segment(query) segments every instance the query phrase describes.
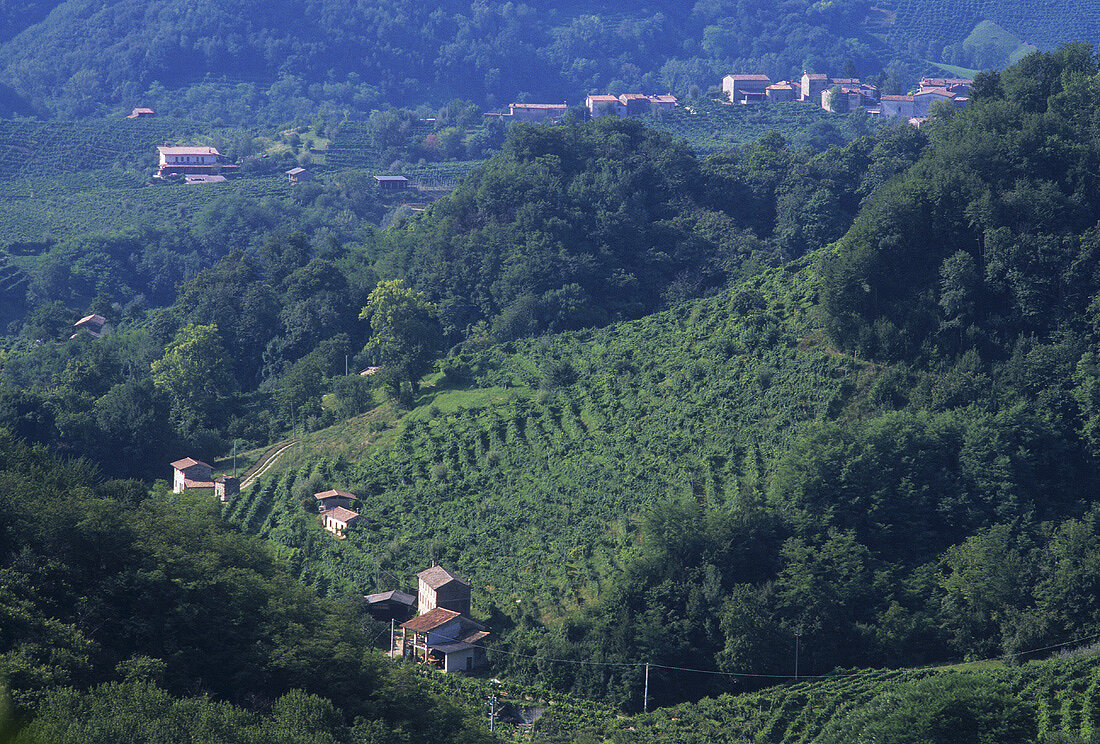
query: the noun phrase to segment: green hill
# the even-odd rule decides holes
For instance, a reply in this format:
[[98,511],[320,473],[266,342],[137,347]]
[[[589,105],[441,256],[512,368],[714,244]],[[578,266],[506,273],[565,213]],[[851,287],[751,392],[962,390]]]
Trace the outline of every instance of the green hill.
[[[988,47],[975,59],[981,64],[963,65],[972,67],[1003,66],[1016,60],[1010,54],[1021,43],[1047,49],[1066,42],[1079,40],[1095,42],[1100,36],[1100,6],[1093,0],[1055,0],[1038,4],[1019,0],[1004,2],[997,0],[940,0],[936,2],[921,0],[889,0],[876,5],[888,20],[878,26],[896,47],[908,46],[932,50],[928,56],[935,61],[953,62],[939,56],[944,47],[961,43],[985,47],[996,46],[1000,50],[994,55]],[[1005,43],[1013,40],[1012,49],[1005,48]]]
[[430,8],[407,0],[389,0],[367,4],[327,0],[302,7],[293,2],[142,0],[115,0],[93,8],[80,0],[63,0],[48,13],[8,11],[19,33],[0,47],[1,82],[8,83],[41,111],[68,118],[144,104],[174,115],[233,122],[263,119],[273,123],[312,118],[319,109],[332,116],[391,105],[442,104],[457,97],[494,105],[513,100],[577,101],[589,92],[609,89],[689,92],[693,85],[705,91],[731,69],[760,69],[783,79],[799,72],[806,59],[839,70],[849,61],[868,74],[881,70],[889,60],[880,58],[860,23],[864,9],[861,3],[820,4],[799,0],[778,13],[770,5],[715,3],[693,7],[666,0],[642,8],[612,3],[586,4],[564,1],[523,6],[498,1],[486,5],[454,0]]

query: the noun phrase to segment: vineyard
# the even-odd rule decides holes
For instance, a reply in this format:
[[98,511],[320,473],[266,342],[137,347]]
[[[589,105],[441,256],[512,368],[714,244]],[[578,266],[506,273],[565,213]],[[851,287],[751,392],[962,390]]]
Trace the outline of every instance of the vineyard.
[[[551,615],[593,599],[633,533],[635,518],[653,503],[685,491],[718,504],[737,498],[744,456],[751,450],[776,452],[801,425],[841,406],[857,364],[799,344],[796,320],[785,326],[771,313],[729,311],[737,297],[724,296],[591,333],[568,334],[456,360],[456,367],[392,428],[378,420],[365,431],[343,430],[343,442],[323,431],[303,437],[303,447],[227,507],[227,517],[245,530],[265,536],[294,558],[297,575],[327,593],[341,594],[395,587],[393,576],[406,583],[433,557],[458,567],[476,583],[483,612],[492,604],[514,607],[517,599]],[[361,496],[363,525],[344,542],[331,541],[301,505],[303,483],[348,489]],[[556,387],[547,381],[545,370],[570,359],[576,380]],[[798,318],[809,300],[798,289],[775,312]]]
[[67,122],[0,121],[0,182],[19,179],[85,171],[104,171],[115,166],[138,167],[151,170],[156,164],[156,146],[210,135],[209,128],[198,124],[168,119],[153,118],[132,120],[94,120]]
[[[594,741],[644,741],[659,744],[711,744],[716,743],[803,744],[829,738],[847,714],[919,680],[944,679],[971,675],[998,681],[1033,710],[1040,740],[1092,741],[1100,721],[1100,659],[1096,655],[1031,663],[1017,667],[903,670],[871,670],[841,676],[779,685],[756,693],[720,696],[628,718],[604,718],[579,706],[551,707],[535,726],[532,742],[573,742],[581,731],[589,733]],[[656,671],[650,684],[675,684],[684,673]]]
[[1095,40],[1100,37],[1100,3],[1095,0],[1045,0],[1039,3],[1016,0],[1005,2],[998,0],[941,0],[931,3],[920,0],[889,0],[878,4],[879,10],[892,13],[893,23],[883,29],[892,42],[898,45],[942,45],[962,40],[981,21],[990,20],[1027,43],[1047,48],[1072,40]]
[[215,197],[228,193],[252,200],[289,196],[293,191],[284,176],[242,177],[216,184],[149,184],[143,177],[128,171],[105,170],[58,174],[51,178],[39,177],[18,181],[0,181],[0,245],[25,241],[43,241],[87,233],[109,232],[140,224],[161,225],[168,224],[202,209]]

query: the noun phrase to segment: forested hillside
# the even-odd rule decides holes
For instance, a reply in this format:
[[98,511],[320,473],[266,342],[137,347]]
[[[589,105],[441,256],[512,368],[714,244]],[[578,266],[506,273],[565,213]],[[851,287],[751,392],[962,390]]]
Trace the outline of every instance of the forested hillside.
[[133,481],[105,481],[84,465],[65,466],[0,431],[0,628],[0,735],[9,736],[12,724],[36,716],[17,741],[60,742],[175,740],[354,742],[431,740],[463,742],[488,740],[480,725],[375,654],[357,619],[345,608],[319,600],[311,590],[293,581],[259,540],[242,536],[224,524],[209,499],[174,497],[162,490],[150,495],[144,485]]
[[426,6],[401,0],[358,4],[332,0],[306,5],[235,0],[229,3],[199,2],[185,7],[177,0],[117,0],[93,7],[78,0],[64,0],[39,24],[31,11],[8,11],[25,30],[0,48],[1,79],[47,112],[68,117],[97,113],[121,106],[147,104],[175,114],[201,112],[204,118],[238,122],[260,116],[277,122],[347,109],[366,112],[383,104],[440,103],[459,97],[490,104],[525,98],[575,101],[591,90],[687,91],[692,85],[706,89],[732,68],[754,68],[785,78],[795,74],[807,63],[838,70],[847,65],[872,75],[886,64],[861,26],[867,3],[846,1],[825,7],[801,0],[777,13],[772,6],[727,2],[688,4],[669,2],[629,10],[617,3],[446,3]]
[[[322,435],[293,467],[228,516],[282,544],[303,577],[336,594],[378,587],[434,556],[466,570],[483,593],[480,609],[504,633],[498,664],[516,676],[637,708],[642,661],[730,672],[786,674],[796,631],[802,634],[804,674],[856,666],[907,666],[964,657],[1012,655],[1098,633],[1094,554],[1099,543],[1094,434],[1094,333],[1087,310],[1099,288],[1091,259],[1097,179],[1094,169],[1097,60],[1088,48],[1072,45],[978,81],[973,109],[932,122],[912,168],[865,198],[854,225],[837,243],[704,299],[628,324],[481,349],[471,339],[443,364],[442,393],[430,388],[391,434],[382,418],[346,446]],[[361,534],[337,546],[298,514],[297,496],[314,482],[337,483],[361,493],[368,521]],[[660,704],[730,687],[712,677],[650,691]],[[522,656],[609,662],[571,667],[525,660]]]
[[[635,120],[510,129],[500,151],[449,195],[385,228],[257,236],[244,218],[206,233],[132,235],[100,246],[102,272],[78,259],[91,250],[69,243],[51,272],[32,277],[112,315],[112,334],[71,338],[72,308],[41,301],[12,325],[0,358],[0,422],[13,431],[0,450],[10,483],[0,521],[5,585],[26,619],[18,636],[3,636],[15,704],[37,712],[41,740],[60,738],[68,709],[93,722],[145,704],[173,720],[209,708],[208,722],[240,720],[257,735],[318,719],[338,742],[414,739],[423,714],[461,741],[483,736],[452,707],[408,708],[422,687],[369,655],[370,633],[349,611],[366,591],[409,587],[414,572],[435,558],[472,580],[475,615],[492,627],[492,674],[599,701],[601,720],[545,722],[545,741],[697,740],[708,732],[761,741],[888,741],[949,725],[991,742],[1094,738],[1094,660],[1015,666],[1100,636],[1100,509],[1097,505],[1100,312],[1100,68],[1094,48],[1077,43],[979,77],[967,110],[940,109],[920,128],[891,126],[821,152],[792,147],[778,134],[704,157]],[[298,440],[255,484],[223,505],[97,477],[167,476],[167,461],[187,455],[210,458],[287,439]],[[111,296],[159,276],[142,262],[169,261],[205,234],[209,261],[155,310]],[[327,487],[355,492],[362,522],[342,541],[321,530],[311,494]],[[368,209],[351,191],[326,186],[257,205],[284,220],[308,193],[318,227],[337,210]],[[844,669],[913,667],[998,658],[1009,668],[978,675],[843,673]],[[606,711],[640,712],[646,663],[652,663],[648,705],[671,706],[729,692],[755,693],[618,721]],[[790,675],[796,642],[800,673],[837,679],[765,693],[757,688]],[[47,458],[46,448],[83,463],[62,467]],[[124,604],[137,595],[155,598],[150,608]],[[0,277],[24,282],[15,264]]]

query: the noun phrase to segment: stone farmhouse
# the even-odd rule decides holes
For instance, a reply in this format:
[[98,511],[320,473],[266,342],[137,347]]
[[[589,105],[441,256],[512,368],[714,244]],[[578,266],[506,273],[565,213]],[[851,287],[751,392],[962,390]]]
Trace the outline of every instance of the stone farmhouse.
[[360,518],[359,514],[344,507],[337,506],[320,513],[320,519],[325,530],[328,531],[340,539],[345,538],[347,530],[358,522]]
[[170,463],[174,470],[173,479],[173,493],[182,493],[190,489],[213,489],[216,497],[223,502],[240,492],[240,480],[234,476],[221,476],[214,478],[212,472],[212,466],[204,462],[189,457]]
[[331,509],[338,507],[350,508],[357,499],[356,495],[347,492],[336,490],[328,490],[314,494],[319,513],[323,513]]
[[929,115],[932,105],[943,101],[956,108],[963,108],[969,103],[969,94],[972,80],[959,78],[923,78],[917,91],[911,94],[902,96],[892,95],[881,96],[881,115],[887,118],[904,117],[919,126]]
[[771,80],[767,75],[757,74],[729,74],[724,77],[722,83],[722,91],[732,103],[740,103],[744,104],[765,102],[767,98],[767,89],[771,84]]
[[[863,107],[869,110],[878,105],[880,97],[878,89],[873,86],[855,81],[855,83],[843,84],[838,83],[833,86],[822,91],[819,95],[821,108],[831,112],[853,111],[858,108]],[[834,111],[833,91],[838,87],[840,88],[840,106]]]
[[558,104],[530,103],[510,103],[508,113],[486,113],[485,117],[497,118],[504,122],[517,121],[523,121],[537,123],[550,123],[558,121],[565,113],[568,107],[565,102]]
[[170,466],[174,469],[173,482],[173,493],[182,493],[189,489],[198,489],[214,488],[215,484],[212,472],[212,466],[204,462],[188,457],[172,462]]
[[392,655],[413,659],[447,673],[477,669],[486,663],[485,650],[482,643],[490,634],[488,628],[470,618],[470,584],[442,566],[434,565],[418,574],[418,616],[400,625],[400,634],[395,637]]
[[590,118],[605,116],[642,116],[672,109],[679,104],[677,100],[673,95],[648,95],[631,93],[618,96],[604,95],[589,95],[586,99],[585,106]]

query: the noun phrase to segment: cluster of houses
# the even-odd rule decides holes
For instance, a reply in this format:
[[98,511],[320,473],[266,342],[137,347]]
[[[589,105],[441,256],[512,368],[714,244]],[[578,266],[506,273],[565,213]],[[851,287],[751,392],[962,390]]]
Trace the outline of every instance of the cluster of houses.
[[[432,566],[418,573],[418,593],[417,597],[398,591],[388,591],[364,596],[365,608],[375,618],[399,622],[391,636],[390,655],[395,658],[406,658],[446,672],[472,671],[485,665],[487,661],[484,642],[490,635],[489,629],[471,618],[471,584],[456,574],[433,562]],[[239,479],[228,476],[213,477],[213,467],[207,463],[188,457],[171,463],[173,470],[173,494],[196,489],[213,489],[216,496],[223,502],[240,491]],[[359,500],[353,493],[332,489],[314,494],[320,519],[325,529],[341,539],[361,518],[351,507]]]
[[[404,658],[428,665],[447,673],[472,671],[486,665],[485,641],[490,635],[489,629],[471,618],[471,588],[469,582],[434,562],[431,567],[418,573],[418,597],[396,591],[389,591],[365,596],[366,610],[378,619],[402,620],[391,640],[390,655],[394,658]],[[415,612],[415,617],[408,619]]]
[[960,109],[967,104],[972,80],[959,78],[923,78],[917,91],[905,96],[881,95],[876,87],[855,78],[835,78],[825,74],[804,72],[799,82],[781,81],[773,83],[766,74],[729,74],[722,79],[722,91],[731,103],[746,104],[774,102],[811,101],[830,111],[848,111],[863,107],[870,114],[888,118],[903,117],[917,125],[927,118],[933,104],[942,100]]
[[[590,118],[602,116],[643,116],[673,109],[677,104],[677,98],[671,95],[650,95],[635,93],[630,93],[617,96],[607,95],[591,95],[586,98],[585,107]],[[505,122],[518,121],[537,123],[554,123],[559,122],[568,109],[568,104],[564,102],[559,104],[527,103],[511,103],[507,112],[484,114],[488,118],[495,118]]]

